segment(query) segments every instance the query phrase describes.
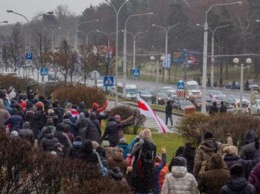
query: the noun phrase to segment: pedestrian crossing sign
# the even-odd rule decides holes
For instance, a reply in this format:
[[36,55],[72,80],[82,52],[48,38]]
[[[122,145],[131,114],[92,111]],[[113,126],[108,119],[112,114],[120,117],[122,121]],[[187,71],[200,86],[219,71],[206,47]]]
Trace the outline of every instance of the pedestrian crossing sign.
[[106,87],[110,86],[114,86],[114,77],[112,76],[104,76],[103,79],[103,86]]
[[48,68],[41,68],[40,71],[40,75],[44,76],[48,75]]
[[135,78],[139,78],[140,76],[140,69],[132,69],[132,76]]

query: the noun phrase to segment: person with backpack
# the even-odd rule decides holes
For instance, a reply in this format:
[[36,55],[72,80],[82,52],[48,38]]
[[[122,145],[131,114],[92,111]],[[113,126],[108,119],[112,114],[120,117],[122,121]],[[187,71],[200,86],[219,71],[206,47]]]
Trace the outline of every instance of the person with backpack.
[[144,129],[141,134],[141,138],[140,139],[133,147],[131,153],[132,156],[134,156],[133,166],[133,170],[131,175],[132,181],[131,181],[136,193],[153,193],[153,191],[155,187],[154,177],[154,173],[155,157],[157,152],[157,148],[155,144],[153,143],[152,138],[152,134],[150,130],[151,129]]

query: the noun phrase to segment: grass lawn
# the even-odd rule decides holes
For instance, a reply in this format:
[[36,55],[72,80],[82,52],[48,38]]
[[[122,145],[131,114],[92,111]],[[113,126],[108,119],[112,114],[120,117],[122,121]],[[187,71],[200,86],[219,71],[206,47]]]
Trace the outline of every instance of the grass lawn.
[[[161,153],[161,147],[165,147],[167,151],[167,162],[168,164],[171,160],[174,155],[175,157],[175,153],[179,146],[183,146],[185,143],[185,139],[182,137],[178,135],[171,133],[163,134],[153,133],[152,136],[152,138],[157,147],[157,151],[160,153]],[[133,135],[125,134],[125,139],[126,137],[127,142],[131,142],[132,139],[136,137],[136,135]]]

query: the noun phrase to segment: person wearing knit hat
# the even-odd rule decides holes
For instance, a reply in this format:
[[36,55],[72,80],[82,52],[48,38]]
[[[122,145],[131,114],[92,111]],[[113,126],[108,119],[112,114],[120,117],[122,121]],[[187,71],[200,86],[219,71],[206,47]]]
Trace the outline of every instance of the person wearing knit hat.
[[107,108],[108,102],[107,100],[100,108],[100,106],[97,102],[93,102],[92,105],[92,110],[91,113],[94,109],[95,113],[97,111],[99,113],[103,111]]
[[[122,116],[118,114],[114,116],[115,122],[116,120],[117,124],[127,124],[131,122],[132,122],[133,118],[134,118],[133,116],[129,116],[129,117],[123,120],[122,121]],[[126,128],[122,128],[118,130],[119,138],[123,138],[124,136],[124,131],[126,131]]]
[[204,168],[203,168],[205,165],[207,160],[214,154],[218,151],[218,145],[214,138],[213,133],[209,131],[206,131],[204,134],[202,143],[200,144],[197,150],[195,155],[194,164],[193,173],[195,177],[199,177]]
[[176,193],[183,193],[198,194],[197,186],[198,186],[197,182],[195,178],[192,174],[187,172],[187,166],[186,168],[187,163],[186,159],[182,157],[178,156],[173,159],[173,164],[171,172],[166,177],[163,184],[161,193],[163,194]]
[[256,194],[256,192],[255,188],[252,184],[248,183],[245,177],[244,176],[244,167],[240,164],[236,164],[231,167],[230,172],[231,177],[227,183],[221,188],[220,193],[221,194],[237,193],[237,194],[241,193],[242,194]]

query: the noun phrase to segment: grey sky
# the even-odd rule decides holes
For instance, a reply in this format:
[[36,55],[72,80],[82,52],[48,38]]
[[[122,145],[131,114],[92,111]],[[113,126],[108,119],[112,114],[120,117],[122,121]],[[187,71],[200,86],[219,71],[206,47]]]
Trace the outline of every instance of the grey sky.
[[85,8],[90,6],[91,5],[97,5],[100,3],[105,2],[105,0],[1,0],[0,13],[0,21],[6,20],[10,23],[14,23],[19,22],[26,23],[25,19],[20,16],[14,15],[16,14],[9,14],[5,11],[9,9],[22,14],[24,15],[30,20],[35,16],[40,13],[44,12],[53,11],[60,5],[67,5],[70,12],[76,15],[80,15]]

